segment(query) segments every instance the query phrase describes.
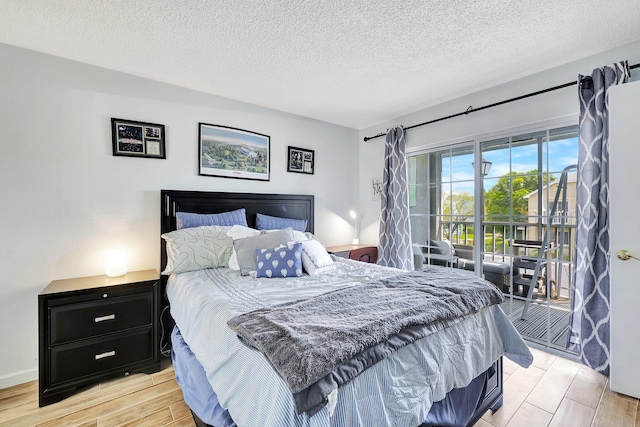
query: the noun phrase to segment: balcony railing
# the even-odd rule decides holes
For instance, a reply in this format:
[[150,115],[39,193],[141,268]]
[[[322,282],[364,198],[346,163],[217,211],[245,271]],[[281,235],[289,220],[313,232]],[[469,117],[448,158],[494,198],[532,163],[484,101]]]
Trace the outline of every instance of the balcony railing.
[[[428,236],[427,241],[417,242],[416,248],[424,253],[424,262],[460,269],[482,271],[484,278],[492,282],[502,289],[505,294],[505,301],[501,305],[503,310],[523,337],[527,340],[562,351],[566,351],[565,345],[570,318],[575,245],[575,224],[561,225],[525,222],[486,222],[482,224],[482,233],[476,233],[472,222],[437,221],[437,232]],[[523,250],[527,251],[526,255],[544,264],[544,274],[536,277],[535,282],[528,282],[521,267]],[[543,241],[548,232],[549,249],[539,260],[537,250],[529,245],[513,245],[513,241]],[[483,264],[473,261],[473,245],[480,234],[484,244],[481,250]],[[448,240],[456,250],[447,256],[438,251],[443,243],[438,241]],[[525,283],[535,283],[535,291],[530,299],[524,289]]]
[[[571,292],[575,241],[575,224],[565,224],[563,228],[559,225],[553,224],[549,227],[546,223],[516,222],[483,222],[483,228],[484,244],[482,248],[482,259],[486,261],[502,262],[512,264],[513,256],[518,254],[511,245],[514,240],[521,240],[542,241],[546,233],[549,232],[549,240],[551,249],[545,258],[549,266],[549,278],[552,282],[554,287],[554,296],[569,297]],[[476,238],[476,234],[472,223],[468,222],[442,221],[438,240],[447,240],[456,245],[473,246]],[[529,255],[534,257],[538,255],[534,250]],[[562,252],[562,259],[559,258]]]

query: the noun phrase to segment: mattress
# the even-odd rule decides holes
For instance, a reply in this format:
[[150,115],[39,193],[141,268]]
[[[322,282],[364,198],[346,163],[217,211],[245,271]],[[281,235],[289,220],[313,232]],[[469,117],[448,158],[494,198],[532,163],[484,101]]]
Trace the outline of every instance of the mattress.
[[[236,427],[235,423],[226,409],[221,406],[216,395],[208,381],[204,369],[188,346],[185,342],[177,326],[174,326],[171,336],[172,348],[172,361],[177,381],[183,391],[184,400],[196,416],[207,425],[218,427]],[[464,388],[451,390],[444,399],[433,404],[423,424],[443,427],[467,425],[484,398],[487,378],[495,374],[493,366],[473,380]]]
[[433,403],[442,400],[451,389],[465,387],[486,370],[501,356],[505,355],[525,367],[531,363],[532,357],[525,343],[498,306],[491,306],[465,318],[449,328],[437,332],[397,351],[389,357],[363,372],[355,379],[336,390],[330,397],[328,405],[312,416],[296,414],[291,393],[261,353],[244,346],[226,324],[230,318],[260,307],[306,298],[343,286],[354,286],[375,279],[400,274],[399,270],[339,258],[335,269],[316,276],[285,279],[258,279],[240,276],[236,271],[224,268],[203,270],[173,275],[169,278],[167,289],[172,315],[185,341],[203,369],[221,407],[227,409],[234,420],[241,426],[317,426],[370,425],[408,426],[418,425],[424,421]]

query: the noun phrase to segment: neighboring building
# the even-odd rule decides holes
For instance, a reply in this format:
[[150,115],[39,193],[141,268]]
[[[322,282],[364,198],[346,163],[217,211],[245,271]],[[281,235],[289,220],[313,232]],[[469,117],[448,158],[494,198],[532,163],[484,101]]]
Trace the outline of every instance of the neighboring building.
[[[549,184],[545,185],[542,190],[542,210],[539,214],[539,203],[540,193],[538,189],[523,197],[528,200],[528,223],[538,223],[547,224],[547,216],[552,210],[554,201],[558,190],[560,179],[556,179]],[[576,182],[577,172],[568,173],[567,182],[566,200],[561,193],[555,215],[551,219],[551,224],[560,226],[562,217],[565,216],[565,225],[575,226],[576,192]],[[542,216],[540,219],[538,215]]]

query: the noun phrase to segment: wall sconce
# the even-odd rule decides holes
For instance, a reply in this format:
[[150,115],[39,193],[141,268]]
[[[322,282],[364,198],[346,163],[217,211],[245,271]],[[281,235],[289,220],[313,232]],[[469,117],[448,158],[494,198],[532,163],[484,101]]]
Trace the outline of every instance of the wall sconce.
[[[481,164],[482,167],[481,172],[483,177],[487,175],[488,175],[489,172],[492,165],[492,162],[486,160],[483,156]],[[472,167],[476,167],[474,165],[474,162],[472,162]]]
[[357,236],[357,215],[355,211],[353,210],[349,211],[351,218],[355,219],[354,220],[354,237],[352,240],[352,245],[357,245],[359,244],[359,240]]
[[108,252],[105,258],[105,275],[109,277],[115,277],[122,276],[126,274],[128,270],[127,263],[127,258],[125,252],[121,250],[114,250],[109,252]]

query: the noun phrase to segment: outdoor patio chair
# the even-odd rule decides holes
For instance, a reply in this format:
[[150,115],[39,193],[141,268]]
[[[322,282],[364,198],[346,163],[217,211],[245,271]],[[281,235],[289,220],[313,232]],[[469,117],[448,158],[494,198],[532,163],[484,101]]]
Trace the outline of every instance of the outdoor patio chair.
[[[508,263],[485,259],[482,262],[482,273],[485,279],[495,284],[501,289],[503,293],[508,293],[511,282],[511,265]],[[473,250],[473,246],[457,244],[454,243],[455,253],[458,257],[458,268],[473,271],[475,270],[475,264]]]
[[438,265],[443,266],[452,266],[457,267],[458,260],[458,256],[455,255],[455,251],[452,247],[449,242],[430,240],[428,245],[416,244],[411,245],[414,256],[414,260],[417,258],[422,257],[422,264]]

